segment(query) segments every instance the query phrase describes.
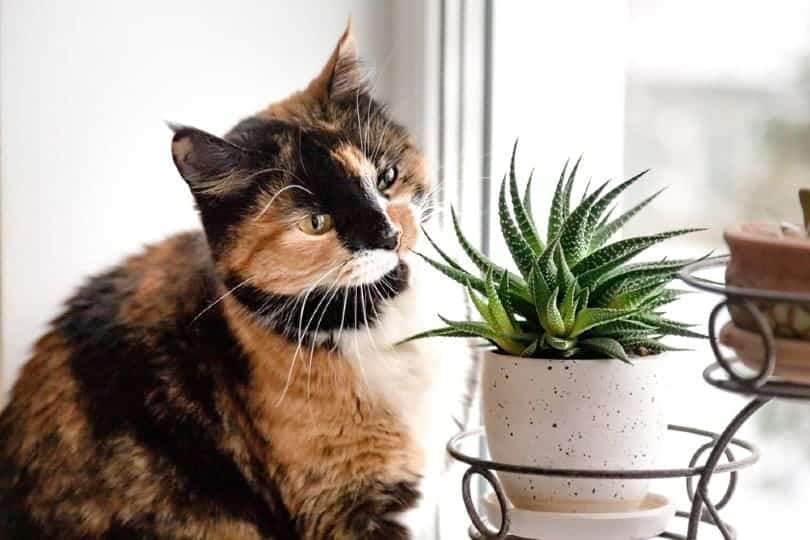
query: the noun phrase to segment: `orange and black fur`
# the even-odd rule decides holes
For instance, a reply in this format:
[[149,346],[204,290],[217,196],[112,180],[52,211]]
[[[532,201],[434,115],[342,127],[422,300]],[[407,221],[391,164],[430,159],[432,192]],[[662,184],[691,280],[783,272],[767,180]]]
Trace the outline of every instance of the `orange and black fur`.
[[204,231],[176,235],[88,281],[68,302],[25,366],[0,417],[0,539],[120,540],[127,539],[406,539],[416,534],[418,513],[430,494],[427,480],[444,468],[443,443],[454,428],[449,404],[462,408],[466,351],[454,345],[393,344],[433,320],[416,321],[417,314],[435,311],[435,304],[424,308],[411,251],[421,237],[419,226],[430,189],[423,159],[408,136],[370,96],[360,74],[349,29],[321,72],[305,89],[243,121],[222,139],[190,127],[173,126],[172,154],[178,169],[194,194]]

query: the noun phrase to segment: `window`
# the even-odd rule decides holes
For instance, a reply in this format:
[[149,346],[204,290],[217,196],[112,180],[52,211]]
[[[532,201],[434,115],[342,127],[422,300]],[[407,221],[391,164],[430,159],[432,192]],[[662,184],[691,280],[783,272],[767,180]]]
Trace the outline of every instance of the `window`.
[[[629,2],[628,51],[625,116],[625,173],[652,167],[646,190],[669,186],[653,212],[640,214],[628,227],[627,234],[641,234],[648,229],[698,224],[710,229],[666,247],[694,255],[715,248],[725,253],[721,235],[723,227],[743,220],[802,221],[796,194],[810,175],[810,4],[799,0],[752,2],[682,0],[678,2],[640,0]],[[810,493],[810,428],[805,409],[799,404],[774,402],[756,415],[741,434],[759,446],[764,455],[758,465],[742,473],[740,488],[723,516],[746,538],[785,538],[801,529]],[[677,421],[720,429],[741,408],[744,401],[705,386],[699,373],[713,357],[704,345],[673,371],[673,390],[681,396]],[[696,294],[677,308],[703,324],[716,299]],[[714,481],[718,492],[725,487],[725,478]],[[761,514],[767,508],[768,520]]]
[[[480,175],[445,167],[445,183],[460,182],[462,193],[478,193],[481,211],[467,203],[464,218],[480,217],[482,243],[495,257],[509,257],[500,238],[493,202],[515,138],[519,137],[518,166],[523,176],[535,167],[536,210],[548,208],[546,195],[565,159],[584,154],[583,177],[622,178],[649,167],[653,169],[648,178],[625,198],[624,205],[668,185],[652,211],[638,216],[625,230],[626,236],[685,226],[704,226],[709,230],[667,244],[649,256],[696,256],[715,249],[723,253],[722,227],[746,219],[801,221],[795,190],[810,178],[810,6],[802,0],[745,3],[723,0],[713,2],[649,0],[592,2],[578,0],[570,2],[502,3],[469,1],[460,5],[485,6],[485,49],[478,57],[484,66],[483,96],[473,80],[472,89],[457,91],[458,78],[444,79],[443,91],[483,103],[484,141],[483,151],[489,158]],[[737,493],[723,516],[747,538],[781,538],[798,530],[810,491],[810,421],[801,405],[772,402],[739,435],[756,443],[764,453],[760,464],[742,473]],[[695,351],[668,368],[669,392],[673,405],[672,422],[721,431],[745,403],[742,399],[709,387],[700,374],[713,359],[707,343],[688,343]],[[717,298],[696,293],[673,308],[677,317],[704,325]],[[448,538],[459,534],[469,524],[458,500],[447,501],[441,533]],[[699,442],[676,438],[661,461],[670,466],[685,466]],[[681,508],[688,508],[683,481],[666,481],[653,488],[675,497]],[[722,492],[726,478],[716,477],[713,491]],[[448,492],[460,498],[459,485],[455,478]],[[452,54],[445,57],[445,69],[456,69]],[[768,508],[769,520],[763,519],[762,508]],[[442,2],[452,10],[459,2]]]

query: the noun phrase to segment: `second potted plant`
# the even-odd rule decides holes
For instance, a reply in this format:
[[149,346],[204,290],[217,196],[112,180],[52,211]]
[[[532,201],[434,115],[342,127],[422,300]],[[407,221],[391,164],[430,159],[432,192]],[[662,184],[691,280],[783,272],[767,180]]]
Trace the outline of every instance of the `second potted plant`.
[[[509,178],[502,181],[498,205],[501,230],[518,272],[513,272],[482,255],[465,237],[453,213],[457,239],[478,272],[469,271],[434,244],[443,262],[426,257],[427,262],[466,288],[481,321],[453,321],[442,318],[446,326],[411,338],[449,336],[486,338],[494,347],[484,355],[482,378],[483,415],[489,449],[494,460],[540,467],[615,470],[651,468],[667,427],[658,390],[661,363],[675,350],[659,341],[665,335],[702,337],[685,324],[666,318],[661,309],[678,298],[681,292],[670,287],[676,272],[693,260],[630,261],[644,250],[660,242],[698,230],[683,229],[610,242],[625,223],[656,198],[658,192],[614,218],[609,217],[617,197],[643,177],[643,172],[609,189],[607,181],[572,206],[572,190],[579,162],[569,172],[564,168],[554,192],[545,238],[541,237],[532,214],[530,198],[531,177],[522,195],[517,184],[513,151]],[[605,512],[638,510],[647,494],[647,482],[523,476],[505,473],[498,475],[512,504],[523,509],[559,512]]]
[[[804,227],[790,223],[746,222],[727,228],[724,235],[730,251],[730,257],[726,272],[727,285],[756,290],[768,291],[785,295],[810,295],[810,190],[803,189],[798,193],[804,219]],[[805,303],[760,300],[754,303],[774,335],[775,375],[791,382],[810,384],[810,307]],[[729,309],[732,320],[725,324],[719,336],[721,343],[733,348],[744,364],[757,371],[762,370],[766,355],[761,334],[762,330],[749,312],[740,305],[731,302]]]

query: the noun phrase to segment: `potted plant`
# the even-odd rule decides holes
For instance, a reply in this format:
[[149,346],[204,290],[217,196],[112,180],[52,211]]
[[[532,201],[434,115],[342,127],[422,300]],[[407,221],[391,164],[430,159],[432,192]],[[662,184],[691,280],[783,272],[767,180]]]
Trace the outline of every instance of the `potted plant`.
[[[749,222],[730,227],[723,233],[730,250],[730,257],[726,272],[726,283],[734,286],[806,295],[810,294],[810,239],[807,234],[810,229],[810,190],[800,190],[799,197],[804,217],[804,227],[788,223]],[[776,337],[775,342],[775,375],[797,382],[810,383],[810,342],[810,307],[804,304],[761,301],[756,304]],[[760,328],[749,312],[740,306],[732,304],[729,309],[732,320],[724,326],[719,336],[722,343],[735,349],[739,358],[752,369],[760,370],[765,357]]]
[[[567,175],[568,163],[563,169],[553,195],[545,238],[541,236],[531,210],[531,175],[522,197],[517,182],[513,150],[509,177],[501,183],[498,204],[501,231],[518,272],[513,272],[483,255],[466,239],[453,212],[454,229],[461,247],[478,271],[468,271],[428,238],[443,261],[422,255],[427,262],[466,288],[481,321],[455,321],[442,318],[446,326],[410,338],[449,336],[484,338],[494,346],[484,354],[482,373],[483,416],[491,457],[500,462],[558,468],[595,469],[640,469],[652,466],[667,427],[658,393],[660,366],[674,350],[659,340],[666,335],[702,337],[685,324],[666,318],[661,309],[683,293],[668,286],[678,271],[692,260],[661,260],[653,262],[630,262],[642,251],[662,241],[698,230],[683,229],[610,242],[623,225],[658,196],[660,191],[611,219],[616,198],[642,178],[647,170],[609,189],[606,181],[572,207],[572,193],[579,160]],[[504,473],[499,476],[508,497],[516,507],[530,510],[576,512],[629,511],[639,509],[647,493],[647,481],[597,480],[531,477]]]

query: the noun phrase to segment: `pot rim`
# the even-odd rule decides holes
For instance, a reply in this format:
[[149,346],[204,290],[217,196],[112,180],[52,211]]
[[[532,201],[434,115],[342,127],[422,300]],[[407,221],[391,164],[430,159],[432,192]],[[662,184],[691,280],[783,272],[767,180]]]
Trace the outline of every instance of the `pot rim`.
[[755,227],[778,227],[779,223],[760,221],[753,221],[749,222],[742,222],[726,227],[723,234],[724,238],[733,250],[733,244],[747,243],[767,246],[780,249],[789,248],[798,251],[810,251],[810,238],[800,238],[788,236],[771,236],[750,230]]
[[[567,362],[577,361],[584,362],[604,362],[617,361],[623,364],[627,363],[619,359],[610,357],[588,358],[558,358],[536,357],[528,357],[513,355],[501,352],[493,347],[487,347],[484,352],[488,355],[495,355],[503,357],[506,359],[512,359],[524,361],[530,361]],[[690,351],[664,351],[664,352],[652,354],[644,356],[630,356],[631,365],[636,362],[641,361],[651,361],[651,360],[669,356],[675,353]]]

